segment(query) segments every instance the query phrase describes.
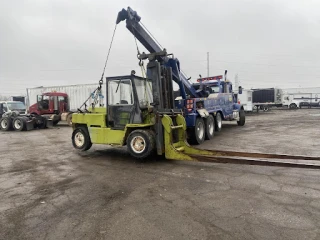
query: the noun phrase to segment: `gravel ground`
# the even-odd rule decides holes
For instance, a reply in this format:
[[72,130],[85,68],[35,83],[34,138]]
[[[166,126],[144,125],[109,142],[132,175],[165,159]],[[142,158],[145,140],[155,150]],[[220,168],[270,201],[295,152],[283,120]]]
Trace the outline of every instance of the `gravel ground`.
[[[95,146],[86,153],[79,153],[74,150],[71,143],[71,128],[60,124],[59,128],[24,132],[0,132],[0,239],[241,239],[320,239],[320,170],[258,166],[171,161],[158,158],[141,163],[131,159],[123,148],[111,148],[104,146]],[[295,111],[276,111],[248,115],[246,125],[240,128],[234,123],[224,124],[221,132],[217,134],[212,141],[205,142],[201,147],[208,149],[220,149],[236,151],[261,152],[320,156],[320,109],[303,109]]]

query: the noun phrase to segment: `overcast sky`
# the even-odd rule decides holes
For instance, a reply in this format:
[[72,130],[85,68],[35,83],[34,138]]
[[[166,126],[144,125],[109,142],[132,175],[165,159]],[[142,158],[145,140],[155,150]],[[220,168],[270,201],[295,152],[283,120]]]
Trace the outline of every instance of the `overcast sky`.
[[[180,60],[183,71],[194,80],[200,75],[207,76],[207,52],[210,52],[210,75],[220,75],[228,68],[229,79],[233,81],[236,74],[243,88],[262,87],[320,87],[320,0],[312,0],[201,0],[192,1],[184,0],[163,0],[159,1],[143,0],[100,0],[60,0],[1,0],[0,5],[0,94],[5,95],[25,94],[25,89],[30,87],[90,83],[97,83],[100,78],[118,12],[129,5],[141,15],[143,23],[166,49]],[[128,74],[134,68],[139,76],[140,72],[137,62],[134,39],[123,22],[118,25],[106,73],[107,76]]]

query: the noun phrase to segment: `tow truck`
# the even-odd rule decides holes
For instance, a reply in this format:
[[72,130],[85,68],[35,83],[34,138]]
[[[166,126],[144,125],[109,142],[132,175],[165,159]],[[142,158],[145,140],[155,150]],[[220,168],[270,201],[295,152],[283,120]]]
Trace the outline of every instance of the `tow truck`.
[[[268,165],[316,168],[320,168],[320,164],[306,163],[302,161],[320,161],[319,157],[279,155],[272,154],[217,151],[204,150],[195,148],[189,145],[186,140],[186,134],[187,126],[183,109],[176,108],[173,93],[173,79],[180,87],[180,92],[184,94],[184,85],[180,78],[180,69],[168,63],[178,63],[165,49],[157,52],[138,54],[139,61],[148,59],[147,70],[147,77],[136,76],[134,70],[126,76],[106,77],[106,107],[97,107],[93,104],[87,109],[78,109],[78,113],[74,113],[72,124],[73,130],[71,138],[74,148],[80,151],[88,151],[93,144],[99,144],[125,146],[132,157],[139,159],[148,159],[155,153],[159,155],[164,155],[167,159],[180,160],[227,162],[247,164]],[[123,18],[123,9],[118,16],[118,20]],[[99,81],[99,90],[102,85],[102,80]],[[191,99],[185,99],[189,105]],[[135,19],[139,16],[134,13]],[[131,15],[130,10],[126,13]],[[287,160],[282,163],[282,159]]]
[[[238,103],[232,89],[232,83],[227,80],[227,71],[225,71],[224,80],[222,75],[213,77],[201,78],[197,79],[197,83],[192,83],[180,69],[180,61],[171,54],[170,57],[157,56],[162,59],[163,64],[171,68],[172,72],[173,80],[178,84],[180,96],[176,98],[175,107],[182,109],[186,120],[188,136],[189,141],[194,144],[201,144],[206,139],[212,139],[215,131],[219,132],[222,128],[222,121],[236,121],[239,126],[245,125],[245,112],[243,106]],[[126,27],[141,44],[151,53],[161,52],[163,50],[160,45],[149,31],[140,23],[141,17],[128,6],[127,10],[123,9],[118,14],[116,25],[122,21],[126,20]],[[238,94],[242,94],[242,88],[239,86]],[[148,78],[151,76],[147,73]]]

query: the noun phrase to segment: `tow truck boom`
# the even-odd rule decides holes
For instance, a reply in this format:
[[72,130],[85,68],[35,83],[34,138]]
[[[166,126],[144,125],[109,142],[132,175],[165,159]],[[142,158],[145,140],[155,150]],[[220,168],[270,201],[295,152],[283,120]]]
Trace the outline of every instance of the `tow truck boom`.
[[[147,30],[140,23],[141,17],[137,13],[137,12],[128,7],[127,10],[123,9],[119,12],[117,17],[116,24],[118,24],[122,21],[126,20],[126,27],[145,48],[151,53],[160,52],[163,50],[161,47]],[[187,88],[189,93],[195,98],[200,97],[204,97],[204,95],[201,91],[197,91],[192,85],[188,78],[180,70],[180,61],[176,58],[171,58],[167,57],[161,57],[165,64],[166,65],[171,67],[172,69],[173,80],[178,84],[180,89],[180,93],[183,99],[186,99],[186,93],[185,88]]]

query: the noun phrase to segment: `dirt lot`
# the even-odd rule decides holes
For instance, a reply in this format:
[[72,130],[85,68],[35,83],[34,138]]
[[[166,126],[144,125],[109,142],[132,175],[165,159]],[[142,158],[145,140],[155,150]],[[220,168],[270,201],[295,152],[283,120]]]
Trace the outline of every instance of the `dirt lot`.
[[[0,239],[291,239],[320,239],[320,171],[315,170],[273,167],[170,161],[159,159],[152,159],[145,163],[137,162],[130,158],[123,149],[111,149],[104,146],[94,146],[89,152],[80,154],[75,151],[71,144],[71,129],[65,125],[58,128],[20,133],[12,132],[0,134]],[[234,123],[224,125],[221,133],[217,134],[213,140],[202,145],[203,148],[307,155],[320,156],[320,109],[304,109],[295,111],[276,111],[248,116],[246,126],[238,127]]]

